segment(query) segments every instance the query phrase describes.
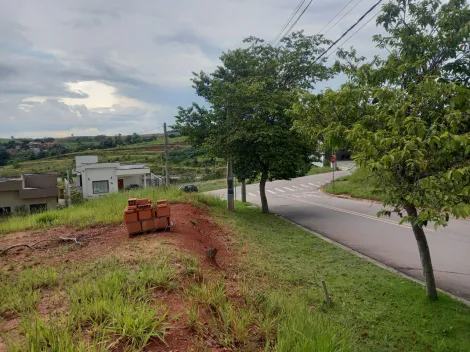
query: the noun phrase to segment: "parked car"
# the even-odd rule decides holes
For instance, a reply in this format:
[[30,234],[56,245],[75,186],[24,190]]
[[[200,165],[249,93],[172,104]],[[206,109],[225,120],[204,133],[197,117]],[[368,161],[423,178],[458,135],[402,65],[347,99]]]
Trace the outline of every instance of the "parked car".
[[125,190],[132,190],[140,188],[141,187],[137,184],[131,184],[127,186],[126,185]]
[[196,192],[198,192],[198,188],[194,185],[183,185],[185,186],[181,186],[180,189],[181,190],[187,193]]

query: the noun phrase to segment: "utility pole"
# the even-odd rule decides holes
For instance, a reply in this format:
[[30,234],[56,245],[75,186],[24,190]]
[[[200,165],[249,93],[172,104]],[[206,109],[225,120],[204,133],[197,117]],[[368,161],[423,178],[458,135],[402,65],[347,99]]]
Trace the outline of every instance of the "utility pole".
[[[70,182],[69,171],[67,168],[67,194],[68,198],[67,207],[71,207],[72,205],[71,195],[70,186]],[[65,198],[65,195],[64,196]]]
[[227,166],[227,200],[228,210],[230,211],[234,211],[234,186],[233,175],[231,158],[229,156]]
[[246,203],[246,182],[247,181],[243,180],[241,182],[241,192],[242,202]]
[[165,167],[166,185],[170,187],[169,165],[168,167],[168,139],[167,132],[166,123],[164,123],[164,139],[165,157]]

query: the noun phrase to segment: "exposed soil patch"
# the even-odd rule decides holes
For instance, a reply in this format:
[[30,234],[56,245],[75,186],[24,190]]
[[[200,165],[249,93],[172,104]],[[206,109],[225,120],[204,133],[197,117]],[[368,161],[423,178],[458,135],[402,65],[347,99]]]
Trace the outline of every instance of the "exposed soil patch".
[[87,261],[109,255],[127,258],[145,258],[152,255],[152,251],[163,244],[171,244],[177,250],[182,250],[194,254],[207,263],[205,251],[210,248],[218,248],[217,263],[222,267],[226,267],[230,262],[232,244],[227,230],[220,227],[203,211],[188,204],[173,204],[171,208],[171,218],[175,228],[172,232],[164,231],[129,237],[125,228],[122,224],[117,225],[97,226],[84,229],[77,229],[66,227],[59,227],[48,229],[13,233],[0,237],[0,249],[19,244],[32,245],[40,241],[57,239],[61,237],[83,237],[82,246],[72,243],[43,242],[37,245],[38,249],[34,250],[24,247],[12,249],[0,257],[0,267],[9,270],[21,270],[26,267],[41,265],[52,265],[70,262]]
[[[233,254],[234,245],[229,231],[217,225],[205,211],[188,204],[172,204],[171,209],[171,219],[174,225],[173,232],[158,232],[129,237],[125,228],[122,224],[92,227],[83,229],[64,227],[13,233],[0,237],[0,249],[19,244],[31,245],[44,240],[52,240],[61,237],[72,237],[81,238],[82,246],[71,242],[40,242],[33,251],[27,247],[13,248],[0,257],[0,271],[21,271],[27,267],[42,266],[62,267],[67,264],[91,262],[109,256],[115,256],[129,262],[153,258],[163,246],[173,248],[175,252],[182,251],[197,256],[204,272],[204,277],[209,278],[222,272],[222,276],[227,278],[226,285],[229,292],[233,292],[235,284],[230,273],[235,265]],[[145,350],[150,351],[197,351],[201,350],[224,351],[210,337],[199,336],[187,326],[189,303],[180,292],[156,291],[155,295],[168,309],[168,321],[171,326],[166,337],[167,345],[158,340],[152,340]],[[60,293],[41,289],[41,299],[37,306],[38,314],[43,317],[67,311],[67,301],[65,292]],[[17,335],[19,327],[19,316],[0,317],[0,334]],[[207,258],[206,250],[217,248],[216,260]],[[0,352],[5,346],[0,337]]]

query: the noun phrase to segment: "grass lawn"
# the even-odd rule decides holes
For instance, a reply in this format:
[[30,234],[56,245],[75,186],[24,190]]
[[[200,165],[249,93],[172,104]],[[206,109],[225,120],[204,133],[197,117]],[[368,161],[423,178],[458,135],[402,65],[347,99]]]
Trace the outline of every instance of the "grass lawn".
[[[4,233],[32,228],[43,228],[64,225],[84,228],[96,224],[121,223],[124,202],[130,197],[166,198],[173,202],[187,202],[210,213],[213,219],[227,230],[231,239],[226,245],[237,260],[227,271],[204,272],[195,259],[165,246],[169,240],[161,241],[156,252],[148,238],[142,237],[143,242],[129,243],[123,257],[108,258],[92,263],[65,263],[61,261],[20,271],[0,270],[0,318],[17,311],[22,322],[20,327],[29,350],[77,351],[104,350],[113,346],[119,350],[140,351],[150,341],[165,339],[172,326],[182,324],[182,320],[201,340],[211,336],[219,345],[237,351],[470,351],[470,308],[441,293],[438,302],[426,300],[424,288],[359,258],[272,214],[262,214],[260,210],[236,202],[236,212],[227,212],[223,200],[200,194],[184,194],[173,188],[154,191],[150,189],[111,195],[68,209],[6,220],[0,223],[0,232]],[[58,306],[67,308],[67,312],[49,319],[38,317],[36,306],[45,296],[59,299]],[[169,307],[161,292],[178,295],[188,309],[168,319]],[[330,308],[325,302],[320,280],[326,280],[333,302]],[[207,217],[203,216],[192,224],[197,227]],[[200,321],[205,316],[205,325]]]
[[[434,302],[427,300],[423,287],[378,267],[324,241],[274,215],[263,215],[258,208],[250,208],[237,203],[237,213],[227,213],[221,209],[217,212],[219,220],[236,231],[238,243],[245,253],[244,258],[245,264],[243,268],[249,285],[263,291],[290,297],[292,301],[305,305],[317,319],[325,319],[336,329],[350,332],[349,342],[351,350],[366,351],[470,351],[470,308],[459,303],[444,294],[440,294],[439,300]],[[303,330],[305,317],[299,315],[297,321],[291,321],[290,332],[300,331],[298,338],[308,337],[308,329]],[[324,295],[320,284],[321,280],[326,280],[334,305],[330,308],[324,304]]]
[[330,167],[324,166],[325,167],[312,166],[312,167],[309,171],[307,175],[314,175],[324,173],[332,172],[334,170]]
[[364,170],[358,169],[351,175],[346,176],[336,179],[334,187],[331,183],[322,188],[328,193],[339,195],[348,195],[355,198],[371,199],[380,201],[380,194],[377,193],[375,189],[371,183],[368,179],[368,175]]
[[158,199],[166,199],[172,202],[181,202],[188,201],[188,195],[184,194],[175,188],[146,188],[111,194],[94,200],[87,201],[83,204],[74,206],[70,208],[49,211],[44,213],[36,214],[24,217],[20,216],[13,216],[0,221],[0,234],[4,233],[34,229],[49,228],[55,226],[70,226],[80,228],[96,225],[104,225],[122,222],[122,213],[128,198],[151,198],[154,202]]
[[226,188],[227,184],[227,183],[226,179],[215,179],[217,180],[201,181],[198,182],[192,183],[198,187],[199,192],[205,192],[220,189]]

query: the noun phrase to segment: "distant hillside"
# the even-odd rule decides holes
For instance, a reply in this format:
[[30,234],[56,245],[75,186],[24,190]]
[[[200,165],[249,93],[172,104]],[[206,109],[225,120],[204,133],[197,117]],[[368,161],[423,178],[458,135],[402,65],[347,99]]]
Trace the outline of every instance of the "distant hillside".
[[[71,140],[67,138],[55,140],[63,145],[69,145],[71,150],[78,144],[90,143],[90,147],[82,150],[46,157],[40,159],[9,162],[6,166],[0,167],[0,177],[16,177],[24,173],[57,172],[61,177],[65,177],[67,170],[73,170],[75,166],[75,156],[82,155],[97,155],[100,162],[143,163],[149,167],[154,174],[164,174],[164,140],[162,136],[151,140],[129,145],[121,145],[114,147],[102,149],[94,149],[92,142]],[[204,151],[193,149],[186,141],[186,137],[169,138],[169,149],[170,173],[171,177],[182,182],[189,182],[199,178],[206,179],[222,178],[225,167],[221,160],[216,160],[208,157]]]

